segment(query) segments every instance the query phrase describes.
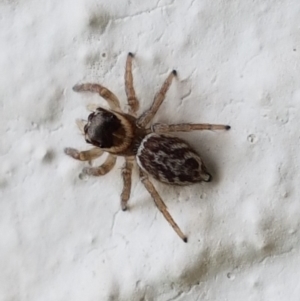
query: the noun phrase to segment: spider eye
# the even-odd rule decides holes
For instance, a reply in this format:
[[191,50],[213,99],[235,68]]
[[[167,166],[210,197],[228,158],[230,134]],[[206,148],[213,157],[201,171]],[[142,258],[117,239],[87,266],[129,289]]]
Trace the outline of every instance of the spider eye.
[[88,117],[88,121],[91,122],[95,114],[93,113],[91,113]]
[[103,143],[99,143],[98,141],[90,140],[86,138],[85,141],[89,144],[91,144],[100,148],[101,148],[105,147],[103,145]]

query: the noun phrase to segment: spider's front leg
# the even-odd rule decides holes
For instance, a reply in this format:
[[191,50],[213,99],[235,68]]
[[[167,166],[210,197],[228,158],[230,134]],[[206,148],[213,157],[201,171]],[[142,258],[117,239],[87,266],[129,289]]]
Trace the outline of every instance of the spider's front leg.
[[135,116],[137,111],[139,108],[139,103],[136,96],[133,84],[132,65],[132,60],[134,56],[132,53],[128,53],[126,64],[125,75],[125,88],[128,102],[129,108],[129,113]]
[[165,98],[167,92],[171,84],[173,79],[177,74],[178,73],[174,70],[173,70],[165,81],[160,90],[156,95],[150,109],[146,111],[138,118],[137,123],[138,126],[143,128],[144,127],[152,120],[158,110]]
[[65,148],[64,150],[65,154],[66,154],[77,160],[84,161],[91,161],[99,157],[104,153],[100,148],[96,147],[86,151],[79,151],[73,148]]
[[85,167],[82,172],[85,174],[95,176],[101,176],[106,174],[110,171],[111,171],[114,166],[115,166],[116,160],[116,156],[109,154],[108,155],[104,163],[101,165],[97,167]]
[[118,98],[108,89],[99,84],[89,83],[86,83],[82,84],[78,84],[73,87],[73,90],[77,92],[90,92],[97,93],[106,100],[110,108],[117,111],[120,111],[120,104]]
[[165,218],[173,228],[178,235],[185,243],[187,242],[187,238],[183,233],[170,214],[167,209],[167,207],[156,190],[154,186],[149,179],[147,174],[140,169],[140,176],[141,180],[145,187],[152,197],[156,205],[161,212]]
[[121,207],[123,211],[126,211],[127,209],[127,203],[130,197],[131,187],[131,182],[132,172],[134,157],[125,157],[125,163],[122,169],[123,186],[123,190],[121,194]]
[[174,132],[188,132],[196,130],[229,130],[231,127],[229,125],[209,124],[197,124],[187,123],[177,124],[173,124],[167,125],[169,124],[156,123],[151,126],[151,131],[160,134]]

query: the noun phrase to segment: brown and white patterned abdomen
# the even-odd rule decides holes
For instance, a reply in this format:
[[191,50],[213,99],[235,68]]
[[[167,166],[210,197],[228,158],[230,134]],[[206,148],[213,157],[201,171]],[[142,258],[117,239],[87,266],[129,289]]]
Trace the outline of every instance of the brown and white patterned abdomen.
[[188,185],[194,183],[203,181],[207,182],[211,181],[211,176],[207,171],[200,157],[195,150],[194,150],[183,140],[176,137],[172,137],[160,135],[153,133],[151,133],[143,139],[138,149],[137,158],[138,165],[145,171],[161,182],[174,185]]

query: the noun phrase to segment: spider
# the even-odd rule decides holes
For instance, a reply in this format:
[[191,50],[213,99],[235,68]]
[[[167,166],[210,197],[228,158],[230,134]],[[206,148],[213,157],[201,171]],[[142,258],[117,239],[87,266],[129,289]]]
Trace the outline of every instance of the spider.
[[133,84],[132,67],[133,53],[128,53],[126,62],[125,75],[125,88],[129,107],[128,113],[124,113],[121,109],[118,98],[108,89],[99,84],[90,83],[78,84],[72,88],[77,92],[92,92],[97,93],[108,102],[110,109],[106,109],[96,105],[89,105],[88,109],[93,112],[88,116],[88,121],[77,120],[77,124],[87,143],[92,144],[93,148],[83,152],[72,148],[65,148],[64,152],[76,160],[85,161],[91,161],[101,156],[105,152],[109,153],[102,166],[94,167],[85,167],[82,174],[100,176],[107,174],[115,165],[117,156],[122,156],[126,159],[122,169],[123,187],[121,195],[121,207],[123,211],[127,210],[127,203],[130,197],[132,169],[136,160],[139,170],[139,174],[141,181],[152,197],[157,207],[182,240],[187,243],[187,238],[173,219],[159,194],[150,180],[150,176],[163,183],[174,185],[188,185],[199,182],[210,182],[213,178],[208,172],[201,158],[197,153],[188,143],[181,139],[167,135],[172,132],[187,132],[197,130],[230,130],[230,125],[184,123],[178,124],[168,124],[156,123],[148,126],[159,109],[174,78],[178,74],[175,70],[171,72],[156,95],[150,108],[137,117],[137,112],[139,108],[139,102],[136,96]]

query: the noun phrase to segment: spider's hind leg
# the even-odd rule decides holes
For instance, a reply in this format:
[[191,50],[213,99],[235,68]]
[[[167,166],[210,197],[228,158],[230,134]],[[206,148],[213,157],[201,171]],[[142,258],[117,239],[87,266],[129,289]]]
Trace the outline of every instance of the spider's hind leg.
[[167,207],[156,190],[154,186],[149,179],[147,174],[145,173],[140,169],[140,177],[142,182],[152,197],[156,205],[161,212],[165,218],[173,228],[178,235],[185,243],[187,242],[187,238],[173,219],[169,212],[168,213]]

